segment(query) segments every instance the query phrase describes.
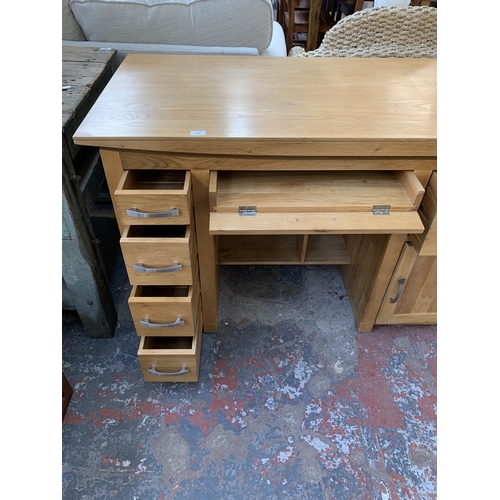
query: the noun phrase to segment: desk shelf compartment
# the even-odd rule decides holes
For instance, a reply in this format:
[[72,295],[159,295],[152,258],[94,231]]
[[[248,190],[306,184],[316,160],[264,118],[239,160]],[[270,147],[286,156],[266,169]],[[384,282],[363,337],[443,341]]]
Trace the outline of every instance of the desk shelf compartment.
[[331,171],[283,172],[211,171],[210,176],[210,197],[211,211],[221,213],[238,213],[239,206],[255,206],[258,212],[267,213],[312,212],[371,212],[374,205],[390,205],[392,212],[403,212],[417,210],[424,193],[424,189],[413,171]]
[[193,285],[197,276],[197,252],[195,231],[193,226],[171,226],[126,226],[120,243],[130,283],[134,285]]
[[197,322],[195,335],[191,337],[141,337],[140,345],[138,351],[138,359],[146,382],[198,382],[202,337],[201,304],[200,304],[197,315]]
[[342,235],[224,235],[218,237],[219,253],[219,261],[221,265],[229,265],[288,264],[349,264],[350,260]]
[[128,302],[138,336],[171,336],[178,337],[195,335],[198,309],[200,302],[200,292],[198,280],[195,280],[195,285],[186,286],[182,285],[173,286],[157,285],[149,286],[139,285],[133,286]]
[[[210,235],[237,234],[348,234],[371,233],[375,234],[404,233],[418,233],[424,230],[416,211],[425,191],[413,171],[337,171],[283,172],[211,171],[209,185]],[[389,215],[377,215],[380,207],[388,208]]]
[[123,225],[160,225],[171,224],[178,225],[190,223],[190,215],[192,203],[191,196],[191,171],[159,170],[125,170],[114,193],[115,199],[115,210]]

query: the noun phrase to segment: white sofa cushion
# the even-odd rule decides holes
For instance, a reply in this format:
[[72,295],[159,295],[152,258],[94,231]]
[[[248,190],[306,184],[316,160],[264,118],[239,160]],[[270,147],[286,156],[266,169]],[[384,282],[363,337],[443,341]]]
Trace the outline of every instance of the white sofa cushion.
[[262,52],[269,46],[272,37],[273,15],[271,0],[70,0],[70,8],[88,40],[104,42],[127,42],[157,44],[170,44],[208,46],[253,47]]

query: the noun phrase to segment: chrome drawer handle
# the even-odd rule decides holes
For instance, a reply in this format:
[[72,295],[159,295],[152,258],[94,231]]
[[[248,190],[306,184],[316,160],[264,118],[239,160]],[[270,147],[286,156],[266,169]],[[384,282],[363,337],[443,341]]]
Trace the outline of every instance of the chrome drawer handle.
[[158,218],[175,217],[179,216],[179,211],[177,208],[171,207],[168,211],[164,212],[150,213],[138,211],[134,206],[133,208],[127,209],[126,212],[128,216],[139,218]]
[[154,323],[150,323],[148,319],[140,320],[140,324],[143,326],[153,328],[168,328],[180,326],[182,326],[186,323],[180,318],[178,318],[174,323],[164,324]]
[[133,265],[133,269],[140,272],[153,273],[171,272],[178,271],[182,270],[182,264],[178,264],[176,261],[173,266],[165,268],[159,268],[147,267],[142,264],[143,263],[138,263]]
[[398,281],[399,285],[398,291],[396,295],[396,296],[390,298],[390,303],[396,303],[399,299],[401,295],[405,284],[405,280],[404,278],[400,278]]
[[151,374],[159,376],[175,376],[184,374],[189,372],[189,370],[183,367],[179,372],[172,373],[164,372],[158,372],[155,367],[153,367],[147,370]]

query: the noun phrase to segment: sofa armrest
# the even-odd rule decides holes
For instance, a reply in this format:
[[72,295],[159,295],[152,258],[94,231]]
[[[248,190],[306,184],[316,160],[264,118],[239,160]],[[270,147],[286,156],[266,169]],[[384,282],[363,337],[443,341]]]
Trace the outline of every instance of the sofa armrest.
[[283,29],[281,25],[277,22],[273,20],[273,26],[272,37],[271,42],[267,49],[260,53],[261,56],[275,56],[286,57],[287,55],[286,44]]

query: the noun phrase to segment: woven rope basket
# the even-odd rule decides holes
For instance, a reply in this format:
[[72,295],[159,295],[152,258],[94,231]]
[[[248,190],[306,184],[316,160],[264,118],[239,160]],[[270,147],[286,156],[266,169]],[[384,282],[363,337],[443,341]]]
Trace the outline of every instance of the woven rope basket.
[[372,8],[359,11],[341,20],[325,34],[323,41],[318,49],[306,53],[302,47],[293,47],[288,54],[292,57],[374,57],[383,58],[393,57],[400,58],[437,58],[437,9],[429,7],[400,7],[392,6]]

